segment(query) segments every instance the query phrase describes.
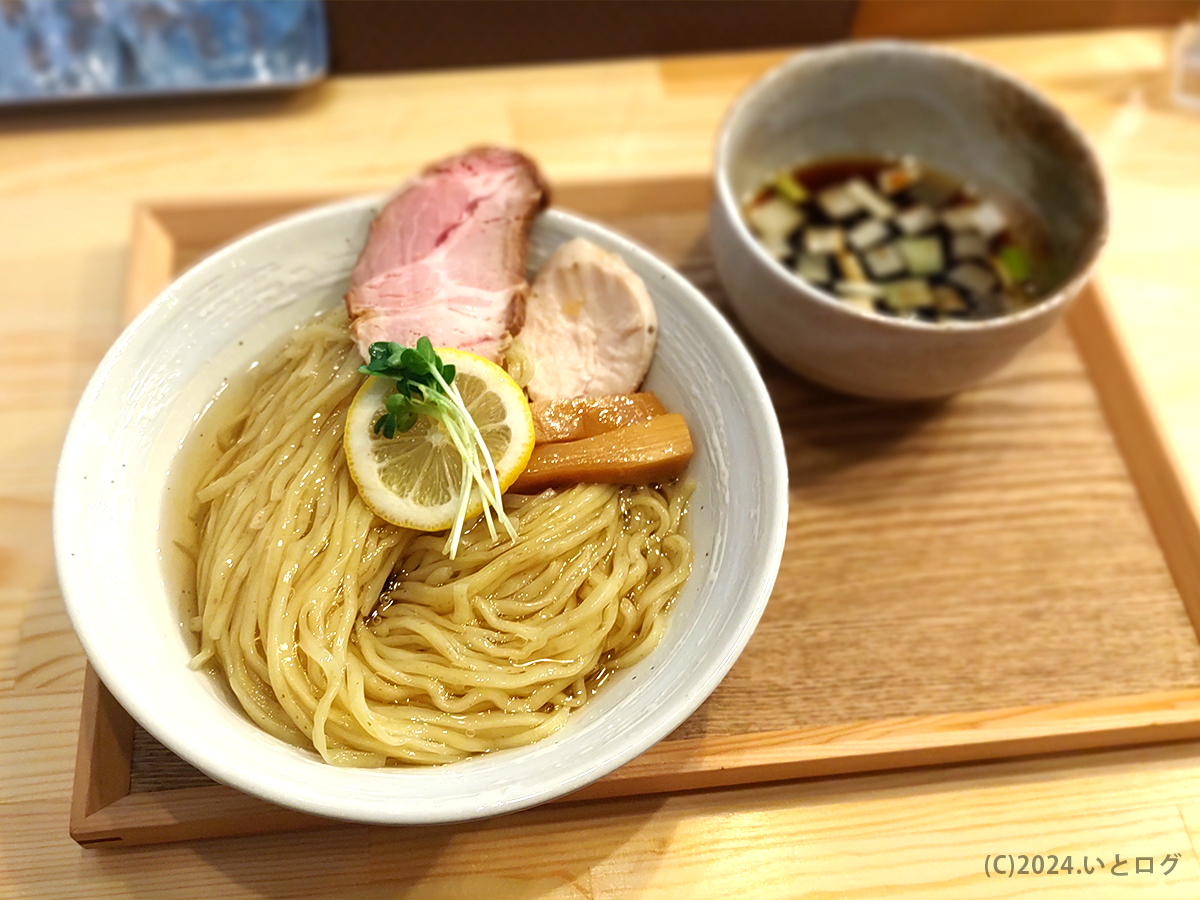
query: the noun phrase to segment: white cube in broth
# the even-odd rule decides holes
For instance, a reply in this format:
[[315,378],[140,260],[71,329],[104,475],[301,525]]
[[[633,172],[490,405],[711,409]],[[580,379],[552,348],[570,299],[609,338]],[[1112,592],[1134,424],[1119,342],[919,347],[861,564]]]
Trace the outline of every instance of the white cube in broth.
[[847,235],[848,241],[855,249],[866,250],[886,240],[890,233],[890,229],[886,223],[877,219],[867,219],[850,230]]
[[971,262],[965,262],[957,265],[947,273],[947,280],[956,285],[963,288],[973,295],[980,296],[987,294],[994,290],[997,285],[997,278],[991,270],[977,263]]
[[923,279],[907,279],[890,283],[883,286],[885,301],[892,308],[901,311],[907,311],[919,308],[933,306],[935,302],[933,293],[928,283]]
[[825,213],[831,218],[837,220],[845,219],[853,216],[863,208],[861,201],[846,185],[839,185],[819,192],[817,196],[817,202]]
[[846,184],[846,191],[852,195],[858,202],[860,206],[876,219],[890,219],[896,212],[894,205],[878,193],[864,180],[860,178],[854,178]]
[[1002,210],[995,204],[991,202],[984,202],[976,207],[974,213],[974,227],[987,239],[991,239],[1004,232],[1008,227],[1007,220]]
[[844,249],[844,234],[841,228],[835,227],[816,227],[810,226],[804,230],[804,244],[807,252],[815,254],[834,254],[840,252]]
[[757,233],[764,239],[786,239],[788,235],[802,224],[804,220],[803,213],[795,206],[779,197],[772,197],[748,209],[746,218]]
[[883,279],[899,275],[905,271],[905,261],[894,245],[886,244],[875,248],[865,254],[864,258],[867,266],[873,277]]
[[909,208],[896,216],[896,222],[904,233],[910,235],[920,234],[931,229],[937,224],[938,218],[933,209],[923,205]]
[[826,284],[832,280],[831,262],[828,256],[816,254],[803,253],[798,256],[795,268],[796,274],[806,281],[819,284]]
[[870,300],[883,297],[884,293],[883,289],[880,285],[863,281],[839,281],[834,284],[834,291],[843,297],[864,298]]
[[942,211],[941,216],[942,223],[949,229],[958,232],[975,230],[975,219],[977,204],[964,204]]
[[962,231],[953,233],[951,241],[951,249],[952,255],[956,260],[973,259],[985,259],[988,254],[988,245],[981,235],[973,231]]

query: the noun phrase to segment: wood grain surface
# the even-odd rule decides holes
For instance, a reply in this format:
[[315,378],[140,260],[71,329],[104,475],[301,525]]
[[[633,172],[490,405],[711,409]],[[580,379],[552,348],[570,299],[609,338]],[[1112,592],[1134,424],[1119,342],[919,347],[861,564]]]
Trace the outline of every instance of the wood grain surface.
[[[948,401],[904,406],[851,399],[812,386],[757,353],[782,424],[789,461],[789,537],[775,592],[751,643],[714,695],[661,745],[577,796],[613,796],[733,783],[1109,745],[1200,733],[1200,646],[1073,342],[1060,327],[997,377]],[[72,834],[83,843],[173,840],[322,824],[290,815],[273,822],[269,810],[210,782],[113,707],[111,697],[90,682],[85,694],[78,786]],[[720,309],[729,306],[712,264],[706,233],[707,182],[701,178],[556,185],[557,201],[625,232],[683,271]],[[175,274],[243,231],[321,198],[146,203],[135,221],[126,311],[131,318]],[[1109,385],[1127,373],[1115,334],[1087,329],[1076,332]],[[1138,396],[1105,397],[1119,424],[1139,429],[1122,441],[1128,454],[1159,446],[1154,430],[1129,418]],[[1180,487],[1168,462],[1142,465],[1169,501]],[[1169,710],[1178,732],[1147,727]],[[112,783],[154,798],[113,796]],[[161,808],[184,801],[204,804],[177,806],[167,822]],[[184,822],[185,811],[200,808],[203,821]],[[1094,293],[1080,307],[1103,310]]]
[[[1200,893],[1195,837],[1200,834],[1200,747],[1195,742],[1058,757],[567,805],[454,828],[364,829],[235,839],[107,853],[77,847],[67,833],[84,664],[59,597],[50,540],[50,495],[63,432],[83,385],[120,329],[128,236],[136,203],[145,197],[357,192],[387,188],[424,161],[484,140],[518,145],[538,158],[555,182],[705,172],[719,117],[738,90],[785,55],[763,53],[416,76],[338,79],[291,97],[8,113],[0,124],[0,750],[0,799],[7,817],[0,841],[0,897],[647,897],[977,897],[1196,898]],[[1166,99],[1167,32],[1131,31],[965,42],[954,45],[1033,82],[1085,128],[1104,156],[1114,209],[1113,231],[1100,271],[1136,371],[1192,485],[1200,483],[1200,407],[1195,260],[1200,252],[1200,118],[1172,109]],[[1091,860],[1180,853],[1173,873],[1040,877],[1000,881],[983,875],[984,856],[1002,852],[1090,854]]]

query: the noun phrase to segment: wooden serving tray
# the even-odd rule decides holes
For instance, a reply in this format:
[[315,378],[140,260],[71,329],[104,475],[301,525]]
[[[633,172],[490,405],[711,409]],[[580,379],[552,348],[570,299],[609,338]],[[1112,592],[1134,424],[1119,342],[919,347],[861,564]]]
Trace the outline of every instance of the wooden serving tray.
[[[814,387],[757,354],[784,431],[790,471],[789,534],[776,588],[758,630],[735,667],[707,702],[668,738],[619,770],[567,799],[575,800],[1200,737],[1200,528],[1099,294],[1093,288],[1071,310],[1068,329],[1060,326],[988,383],[942,403],[890,405],[843,397]],[[70,832],[79,843],[114,845],[319,827],[330,822],[276,807],[212,782],[160,746],[118,706],[89,669],[84,699]],[[611,224],[652,247],[721,305],[724,301],[705,239],[708,184],[700,178],[562,186],[554,201]],[[134,315],[177,273],[214,247],[264,221],[327,198],[289,197],[147,204],[137,211],[130,257],[127,314]]]

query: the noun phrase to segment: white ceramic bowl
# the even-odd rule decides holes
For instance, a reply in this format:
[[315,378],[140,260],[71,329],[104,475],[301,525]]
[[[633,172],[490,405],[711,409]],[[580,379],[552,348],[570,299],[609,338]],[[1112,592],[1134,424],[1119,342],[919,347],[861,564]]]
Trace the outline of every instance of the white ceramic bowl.
[[[961,54],[905,42],[883,41],[831,46],[800,53],[750,86],[731,107],[717,139],[711,233],[715,264],[745,330],[784,365],[835,390],[877,398],[905,400],[941,396],[958,391],[996,371],[1058,319],[1091,272],[1107,234],[1107,202],[1099,164],[1083,135],[1059,110],[1027,86],[1000,71]],[[800,279],[767,253],[743,221],[740,207],[768,175],[786,167],[829,158],[891,156],[904,154],[976,185],[981,194],[1005,206],[1011,218],[1042,222],[1049,244],[1048,297],[1022,312],[988,320],[929,323],[862,312]]]
[[783,548],[787,510],[787,473],[778,421],[754,363],[725,320],[685,279],[644,249],[594,223],[554,210],[541,214],[533,228],[530,267],[536,269],[559,244],[580,235],[621,254],[645,282],[658,307],[661,339],[646,386],[689,422],[697,449],[689,473],[698,485],[688,520],[697,551],[694,572],[675,604],[663,643],[643,662],[609,683],[560,733],[538,743],[440,767],[363,770],[337,768],[271,737],[253,725],[211,675],[187,668],[192,649],[162,556],[164,499],[172,457],[224,376],[240,371],[279,335],[317,309],[338,304],[380,198],[365,198],[315,209],[270,225],[217,252],[174,282],[120,337],[88,384],[67,434],[54,495],[54,535],[60,581],[74,627],[100,677],[126,710],[167,747],[215,779],[278,804],[341,819],[380,823],[428,823],[470,819],[523,808],[582,787],[633,758],[672,731],[699,706],[731,667],[754,630],[773,586]]

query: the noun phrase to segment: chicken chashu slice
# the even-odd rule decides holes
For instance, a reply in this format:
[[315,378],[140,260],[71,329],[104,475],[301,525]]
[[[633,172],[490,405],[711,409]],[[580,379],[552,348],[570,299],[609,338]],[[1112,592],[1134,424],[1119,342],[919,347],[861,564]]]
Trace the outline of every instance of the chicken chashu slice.
[[372,343],[387,340],[412,348],[421,336],[428,336],[435,347],[453,347],[499,361],[522,322],[524,299],[529,287],[525,278],[529,229],[536,214],[548,201],[548,190],[534,162],[516,151],[484,147],[435,163],[406,184],[389,200],[372,223],[366,244],[352,273],[346,301],[351,320],[351,332],[366,360]]
[[654,354],[657,336],[657,313],[643,280],[617,254],[609,252],[579,237],[561,246],[538,272],[527,302],[525,323],[518,338],[520,348],[533,364],[533,374],[526,388],[533,401],[633,393],[644,379]]

